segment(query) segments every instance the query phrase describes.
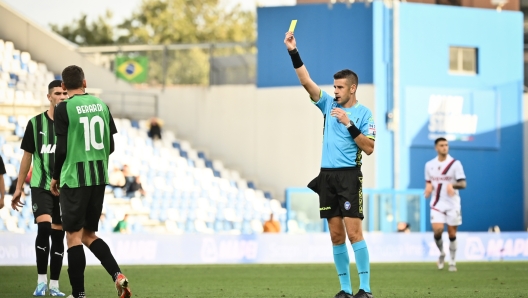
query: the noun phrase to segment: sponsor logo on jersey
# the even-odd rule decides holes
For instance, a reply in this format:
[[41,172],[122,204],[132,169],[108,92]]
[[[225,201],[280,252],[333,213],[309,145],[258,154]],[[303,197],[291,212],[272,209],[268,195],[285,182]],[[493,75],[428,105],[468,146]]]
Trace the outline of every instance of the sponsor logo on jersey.
[[449,181],[453,180],[453,177],[445,176],[441,177],[431,177],[431,181]]
[[55,144],[51,144],[45,145],[43,144],[40,151],[41,154],[50,154],[55,153],[56,146]]

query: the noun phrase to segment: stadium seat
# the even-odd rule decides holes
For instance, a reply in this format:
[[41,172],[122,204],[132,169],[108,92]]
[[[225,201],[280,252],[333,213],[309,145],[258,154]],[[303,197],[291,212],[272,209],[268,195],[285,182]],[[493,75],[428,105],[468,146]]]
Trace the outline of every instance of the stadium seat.
[[118,187],[113,189],[114,196],[117,198],[122,198],[124,197],[124,193],[122,188],[121,188]]
[[252,230],[250,221],[246,220],[245,219],[242,223],[241,232],[243,234],[252,234],[253,231]]
[[[143,215],[134,216],[134,221],[130,228],[133,233],[144,231],[168,231],[176,233],[210,233],[214,232],[229,233],[255,233],[272,211],[277,214],[286,214],[279,201],[271,201],[271,195],[257,189],[257,185],[252,181],[246,181],[237,171],[226,168],[220,160],[209,160],[204,150],[197,151],[188,141],[177,139],[174,133],[165,130],[163,134],[163,141],[154,142],[147,135],[147,121],[114,118],[119,133],[115,135],[116,151],[110,158],[110,167],[128,164],[135,174],[141,176],[142,183],[147,193],[146,198],[133,198],[125,201],[125,192],[119,188],[109,191],[104,210],[106,218],[100,229],[108,233],[127,210]],[[17,71],[0,72],[0,100],[9,101],[27,105],[41,103],[45,101],[42,89],[37,89],[51,76],[45,64],[32,62],[30,53],[16,52],[11,43],[0,43],[0,47],[7,47],[14,56],[7,67]],[[9,178],[4,179],[8,185],[15,176],[23,153],[19,148],[20,144],[8,141],[0,134],[1,154],[6,162]],[[22,209],[21,213],[4,213],[4,228],[8,227],[7,219],[10,223],[10,231],[27,232],[33,229],[31,209],[29,205]],[[10,128],[18,137],[22,137],[28,120],[26,115],[9,116],[0,116],[0,128]]]

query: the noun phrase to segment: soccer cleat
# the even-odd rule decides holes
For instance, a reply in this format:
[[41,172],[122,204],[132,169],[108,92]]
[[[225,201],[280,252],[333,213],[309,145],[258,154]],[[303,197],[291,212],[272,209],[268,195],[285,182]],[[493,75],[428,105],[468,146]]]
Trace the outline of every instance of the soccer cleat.
[[132,296],[132,294],[129,288],[128,287],[128,279],[121,273],[119,273],[117,277],[115,282],[117,293],[120,298],[128,298]]
[[346,291],[341,290],[341,291],[337,293],[334,297],[335,298],[354,298],[354,296],[345,292]]
[[444,267],[445,253],[442,253],[439,257],[437,264],[439,270],[442,270]]
[[451,272],[456,272],[457,270],[457,269],[455,264],[450,264],[448,270]]
[[47,284],[43,282],[39,283],[38,283],[37,287],[34,292],[33,295],[34,296],[46,296]]
[[58,288],[52,287],[50,287],[49,291],[49,295],[52,296],[61,296],[59,297],[67,296],[65,294],[61,292]]
[[361,289],[352,297],[357,298],[373,298],[374,296],[373,297],[372,293],[365,292],[363,289]]

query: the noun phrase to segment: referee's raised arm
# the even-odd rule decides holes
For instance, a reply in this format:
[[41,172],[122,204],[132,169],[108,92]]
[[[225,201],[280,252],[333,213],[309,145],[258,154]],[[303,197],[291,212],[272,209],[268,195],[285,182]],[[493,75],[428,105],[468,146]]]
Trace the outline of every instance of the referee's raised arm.
[[319,101],[320,97],[321,91],[317,84],[311,79],[308,72],[301,59],[298,51],[296,47],[296,41],[292,31],[287,32],[285,37],[284,42],[288,50],[288,52],[292,60],[294,68],[302,86],[306,89],[309,94],[311,99],[315,102]]

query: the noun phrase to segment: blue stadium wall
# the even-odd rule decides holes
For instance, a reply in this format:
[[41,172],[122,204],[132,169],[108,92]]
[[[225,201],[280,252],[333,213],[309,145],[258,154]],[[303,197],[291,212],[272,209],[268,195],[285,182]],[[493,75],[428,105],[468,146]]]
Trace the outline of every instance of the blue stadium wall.
[[[400,53],[399,57],[401,125],[400,130],[400,188],[422,188],[424,184],[424,163],[435,156],[434,146],[431,140],[437,131],[430,124],[431,117],[428,112],[433,97],[440,98],[457,97],[463,100],[463,105],[446,112],[462,113],[467,118],[478,117],[476,131],[470,132],[460,124],[450,136],[463,140],[450,142],[450,154],[462,162],[467,178],[468,188],[461,191],[463,220],[460,230],[471,231],[482,231],[493,225],[499,225],[502,230],[522,230],[524,226],[522,95],[523,81],[523,15],[518,12],[499,12],[491,10],[433,5],[400,3]],[[449,46],[474,47],[478,49],[478,75],[449,75]]]
[[315,5],[302,5],[286,7],[268,7],[258,8],[257,13],[258,41],[257,39],[258,54],[257,87],[299,86],[299,82],[292,68],[292,63],[287,53],[283,40],[292,19],[298,19],[297,27],[294,32],[303,61],[307,66],[313,80],[320,85],[333,85],[333,74],[342,69],[347,68],[355,70],[359,76],[360,84],[372,84],[373,78],[372,7],[367,8],[363,5],[358,5],[348,9],[345,4],[337,4],[330,8],[325,3]]
[[[289,7],[258,8],[257,12],[258,22],[258,70],[257,84],[259,88],[270,87],[299,86],[282,40],[292,18],[299,20],[295,33],[298,40],[298,47],[314,81],[321,85],[332,85],[332,73],[343,68],[351,68],[360,75],[360,83],[374,84],[375,93],[377,133],[376,148],[376,184],[378,188],[424,188],[424,163],[435,156],[432,138],[436,132],[429,127],[430,116],[428,112],[431,97],[441,98],[458,97],[464,102],[459,111],[465,116],[478,118],[476,131],[470,134],[455,134],[454,138],[466,141],[451,141],[450,154],[463,163],[469,187],[461,192],[464,224],[459,229],[466,231],[482,231],[493,225],[498,225],[504,230],[522,230],[524,225],[522,96],[523,78],[523,18],[522,13],[424,4],[399,3],[399,67],[394,74],[398,76],[400,121],[398,134],[394,135],[387,127],[386,116],[394,108],[393,51],[393,10],[376,1],[367,7],[362,3],[353,4],[350,8],[343,4],[335,4],[331,10],[326,4],[301,5]],[[449,75],[449,46],[474,47],[478,49],[478,75]],[[395,157],[399,162],[398,170],[393,167]],[[395,185],[394,173],[398,173],[399,184]],[[395,156],[394,143],[398,146],[399,155]]]

